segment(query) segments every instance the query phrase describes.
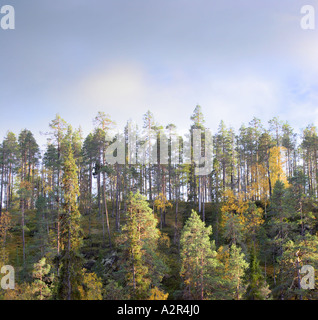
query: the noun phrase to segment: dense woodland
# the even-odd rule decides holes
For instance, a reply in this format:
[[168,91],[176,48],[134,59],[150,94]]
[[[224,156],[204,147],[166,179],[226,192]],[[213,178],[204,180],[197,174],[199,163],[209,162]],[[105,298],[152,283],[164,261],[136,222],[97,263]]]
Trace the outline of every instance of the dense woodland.
[[[213,136],[213,169],[208,175],[195,175],[195,162],[175,164],[172,160],[172,149],[170,143],[168,164],[150,164],[145,162],[130,164],[126,156],[125,164],[108,163],[105,156],[107,148],[112,142],[110,136],[116,125],[106,113],[99,112],[94,120],[94,130],[84,138],[81,129],[74,130],[58,115],[49,123],[46,149],[41,151],[32,132],[26,129],[17,134],[8,131],[0,146],[0,265],[12,265],[15,269],[15,289],[0,290],[0,299],[109,300],[148,299],[153,300],[176,299],[205,300],[228,299],[243,300],[282,299],[287,300],[318,299],[317,289],[302,289],[300,284],[303,276],[300,272],[302,265],[311,265],[318,271],[318,179],[318,135],[316,126],[310,125],[297,135],[289,124],[275,118],[265,124],[255,117],[247,126],[243,124],[237,132],[222,121]],[[164,131],[177,133],[175,124],[160,125],[149,110],[143,117],[143,125],[138,128],[137,135],[144,137],[152,130],[158,133],[156,148],[160,149],[160,135]],[[191,118],[189,137],[194,129],[205,130],[205,120],[200,106],[196,106]]]

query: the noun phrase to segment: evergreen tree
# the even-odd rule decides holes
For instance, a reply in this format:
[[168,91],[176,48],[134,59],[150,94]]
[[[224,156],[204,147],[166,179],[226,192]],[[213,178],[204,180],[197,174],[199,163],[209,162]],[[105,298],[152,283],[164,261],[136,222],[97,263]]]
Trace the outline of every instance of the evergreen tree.
[[144,197],[138,192],[135,194],[131,194],[128,200],[126,218],[126,223],[122,228],[121,233],[117,240],[121,250],[121,259],[122,263],[121,268],[125,275],[125,283],[129,291],[130,298],[135,299],[144,299],[149,296],[151,287],[155,286],[159,287],[166,268],[162,260],[157,251],[160,232],[157,226],[157,221],[147,203]]
[[54,275],[51,271],[51,267],[50,265],[46,263],[46,258],[44,257],[40,259],[38,263],[34,264],[33,273],[33,278],[34,280],[32,284],[32,292],[34,295],[35,299],[42,300],[47,300],[51,298],[52,294]]
[[11,226],[12,222],[12,218],[10,213],[8,212],[2,212],[2,214],[0,217],[0,265],[6,265],[8,262],[8,252],[6,244],[7,240],[7,238],[9,235],[9,230]]
[[23,258],[23,276],[25,276],[26,268],[26,231],[28,231],[27,224],[26,209],[30,209],[34,207],[34,182],[35,170],[38,163],[39,157],[39,148],[37,143],[31,131],[25,129],[20,132],[18,140],[19,144],[19,151],[20,179],[20,187],[18,191],[20,198],[21,222],[22,236]]
[[80,213],[78,209],[77,199],[79,195],[78,178],[77,174],[78,170],[73,155],[73,151],[70,144],[69,144],[66,158],[64,162],[63,171],[64,171],[62,180],[63,184],[62,188],[63,194],[63,212],[61,216],[61,255],[59,258],[61,265],[59,277],[58,299],[69,300],[80,299],[80,287],[82,284],[82,274],[81,272],[82,258],[79,251],[82,241],[82,232],[80,226]]
[[232,300],[230,299],[240,300],[245,291],[246,287],[243,283],[243,277],[248,266],[248,264],[245,259],[245,255],[242,251],[241,248],[234,245],[230,246],[220,246],[217,252],[217,257],[220,263],[217,274],[220,280],[221,285],[218,288],[216,294],[218,298],[223,299]]
[[253,246],[250,255],[249,266],[245,275],[245,282],[247,285],[246,294],[245,292],[244,298],[248,300],[265,300],[269,298],[270,292],[269,288],[265,281],[260,268],[259,263],[254,247]]
[[13,189],[13,181],[15,170],[17,167],[18,147],[18,145],[15,134],[9,131],[3,141],[2,145],[0,145],[0,166],[1,170],[0,183],[0,217],[2,213],[3,203],[5,199],[6,209],[7,210],[10,208],[12,203]]
[[49,251],[49,239],[48,237],[49,235],[47,231],[47,223],[48,223],[46,214],[47,206],[46,202],[46,198],[41,195],[37,198],[36,203],[36,223],[37,227],[35,235],[36,243],[36,248],[40,250],[39,253],[42,257]]
[[[274,289],[276,294],[280,299],[293,300],[307,300],[318,299],[317,289],[303,289],[301,282],[305,274],[301,274],[301,268],[306,265],[313,267],[314,270],[317,270],[318,264],[318,239],[316,235],[311,235],[308,233],[303,236],[297,236],[295,240],[290,240],[284,244],[284,252],[279,261],[280,270],[279,271],[281,280]],[[317,275],[315,271],[314,283],[317,281]]]
[[274,187],[273,192],[271,199],[270,212],[268,218],[267,224],[268,236],[270,240],[269,242],[271,250],[273,268],[274,274],[274,286],[279,285],[276,283],[284,280],[282,279],[277,279],[277,259],[283,255],[283,251],[284,245],[288,239],[291,239],[293,235],[293,231],[297,228],[297,224],[290,219],[296,214],[293,207],[293,200],[285,187],[284,183],[278,179]]
[[81,294],[81,300],[102,300],[102,282],[100,278],[94,273],[90,272],[86,272],[86,269],[83,269],[82,272],[83,281],[82,286],[79,287]]
[[104,288],[104,295],[103,295],[105,300],[126,300],[127,298],[127,293],[125,289],[114,280],[110,280]]
[[57,237],[57,249],[58,255],[60,252],[60,223],[61,219],[60,215],[61,199],[61,185],[62,169],[63,155],[65,151],[63,147],[63,140],[65,136],[67,129],[67,125],[66,121],[57,114],[55,118],[51,122],[49,125],[52,130],[51,134],[51,138],[49,140],[49,144],[51,144],[55,147],[50,149],[50,155],[53,156],[53,166],[56,170],[56,187],[54,191],[54,200],[56,209]]
[[217,264],[215,246],[213,241],[211,244],[210,237],[213,231],[211,226],[206,227],[204,222],[200,218],[198,214],[193,210],[183,229],[180,240],[181,250],[180,248],[181,264],[180,274],[183,279],[184,285],[184,297],[187,299],[202,300],[206,298],[208,294],[207,289],[209,285],[208,282],[211,281],[211,272]]

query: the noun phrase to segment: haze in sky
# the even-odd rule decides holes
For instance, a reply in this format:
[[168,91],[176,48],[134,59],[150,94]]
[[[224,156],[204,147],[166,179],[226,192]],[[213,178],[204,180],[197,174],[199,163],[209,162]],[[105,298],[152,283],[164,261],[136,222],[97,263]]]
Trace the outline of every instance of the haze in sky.
[[264,123],[276,116],[300,129],[311,123],[318,124],[318,30],[302,30],[300,23],[303,16],[300,11],[303,5],[312,5],[318,13],[318,0],[231,0],[105,0],[54,0],[0,0],[0,7],[8,3],[15,8],[16,30],[0,30],[0,132],[1,140],[9,129],[17,134],[24,128],[30,129],[42,147],[47,138],[39,133],[49,131],[48,124],[58,113],[75,128],[81,125],[85,137],[93,128],[92,121],[98,111],[105,111],[122,128],[130,118],[140,124],[144,112],[151,110],[160,124],[175,123],[181,133],[190,125],[190,117],[196,105],[201,105],[206,119],[206,126],[215,132],[221,120],[237,129],[243,123],[247,124],[254,116],[261,119]]

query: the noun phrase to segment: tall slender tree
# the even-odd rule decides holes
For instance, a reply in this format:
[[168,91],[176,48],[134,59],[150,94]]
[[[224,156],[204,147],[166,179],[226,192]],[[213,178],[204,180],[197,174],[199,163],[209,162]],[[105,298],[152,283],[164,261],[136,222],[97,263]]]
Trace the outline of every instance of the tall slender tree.
[[62,250],[60,258],[61,267],[60,269],[59,280],[58,297],[59,299],[68,300],[80,299],[80,288],[82,281],[82,275],[81,271],[82,265],[82,258],[79,251],[82,243],[82,231],[80,225],[80,213],[78,209],[78,202],[77,202],[79,194],[78,177],[78,169],[75,162],[71,145],[69,144],[63,167],[62,192],[63,190],[63,212],[61,216],[61,248]]

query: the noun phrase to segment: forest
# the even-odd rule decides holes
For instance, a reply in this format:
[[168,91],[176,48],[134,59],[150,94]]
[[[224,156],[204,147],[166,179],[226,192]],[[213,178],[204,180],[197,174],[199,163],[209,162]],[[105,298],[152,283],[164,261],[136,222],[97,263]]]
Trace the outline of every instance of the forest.
[[[303,273],[304,265],[318,270],[318,130],[312,123],[298,133],[287,123],[275,117],[266,124],[256,117],[236,131],[221,121],[217,131],[212,133],[211,173],[197,176],[195,161],[174,161],[171,134],[178,136],[178,129],[173,123],[160,125],[149,110],[143,115],[142,125],[137,128],[137,148],[144,150],[144,160],[132,164],[126,151],[124,162],[109,163],[106,156],[108,148],[115,138],[111,134],[116,128],[116,124],[106,112],[99,112],[93,120],[94,130],[85,137],[80,128],[74,129],[58,114],[48,125],[46,150],[41,150],[32,132],[25,128],[18,133],[8,131],[0,146],[0,266],[10,265],[14,268],[15,282],[14,289],[0,289],[0,300],[318,300],[317,288],[309,285],[308,274]],[[206,123],[201,106],[197,105],[189,117],[191,122],[188,132],[190,139],[194,130],[201,129],[202,156],[204,152]],[[164,131],[168,142],[168,160],[164,163],[146,161],[152,154],[158,152]],[[127,142],[129,120],[122,136]],[[150,131],[156,133],[155,143],[148,138]],[[178,152],[185,152],[185,144],[180,143]],[[186,152],[193,154],[193,142]]]

